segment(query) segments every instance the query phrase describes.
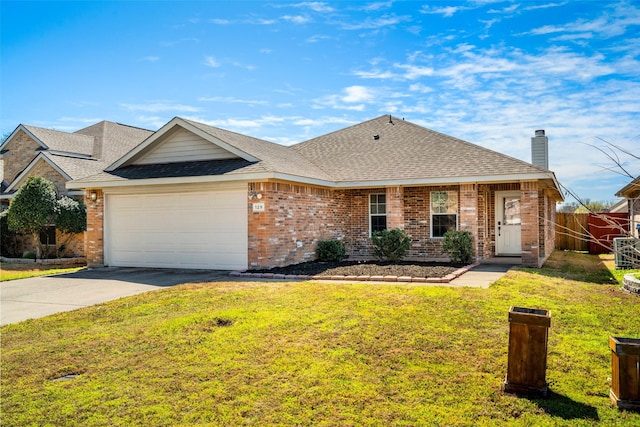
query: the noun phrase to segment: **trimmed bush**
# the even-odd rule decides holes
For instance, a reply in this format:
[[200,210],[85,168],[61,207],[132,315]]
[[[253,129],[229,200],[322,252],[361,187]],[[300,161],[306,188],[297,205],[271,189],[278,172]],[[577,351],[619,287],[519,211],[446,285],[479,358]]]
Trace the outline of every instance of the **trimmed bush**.
[[324,241],[319,241],[317,245],[316,254],[319,261],[326,262],[339,262],[343,260],[346,256],[346,248],[344,242],[339,240],[328,240]]
[[468,264],[472,262],[473,256],[472,236],[469,231],[450,230],[444,234],[443,245],[443,251],[448,254],[452,263]]
[[379,259],[384,261],[395,262],[399,261],[404,258],[406,252],[410,247],[411,240],[404,230],[398,229],[375,231],[372,236],[372,242],[374,246],[374,256]]

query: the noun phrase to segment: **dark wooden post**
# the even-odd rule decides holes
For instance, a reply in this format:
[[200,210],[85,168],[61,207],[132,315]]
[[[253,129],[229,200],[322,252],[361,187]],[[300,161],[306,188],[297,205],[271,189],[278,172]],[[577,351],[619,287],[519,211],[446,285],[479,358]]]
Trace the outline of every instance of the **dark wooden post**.
[[508,361],[507,373],[504,386],[505,392],[519,394],[536,394],[546,397],[548,392],[546,377],[548,330],[550,326],[551,315],[549,310],[532,309],[517,307],[511,307],[509,311],[509,321],[510,325]]
[[611,352],[612,378],[610,393],[610,397],[613,404],[622,409],[640,410],[640,338],[631,338],[609,337],[609,345]]

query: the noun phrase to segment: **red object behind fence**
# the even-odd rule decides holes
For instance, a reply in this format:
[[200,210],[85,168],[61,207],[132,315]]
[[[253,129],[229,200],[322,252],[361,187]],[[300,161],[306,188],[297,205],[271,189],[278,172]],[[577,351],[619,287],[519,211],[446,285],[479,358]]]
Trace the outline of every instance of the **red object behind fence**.
[[592,237],[590,241],[589,250],[589,254],[604,254],[612,252],[613,239],[617,237],[627,237],[629,230],[629,222],[627,213],[603,213],[597,214],[589,213],[589,232]]

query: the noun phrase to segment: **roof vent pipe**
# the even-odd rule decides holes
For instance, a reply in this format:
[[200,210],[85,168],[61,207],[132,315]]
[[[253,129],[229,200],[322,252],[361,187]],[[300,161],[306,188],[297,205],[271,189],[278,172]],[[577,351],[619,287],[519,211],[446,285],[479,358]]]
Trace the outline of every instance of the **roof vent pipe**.
[[536,166],[546,169],[550,168],[549,167],[548,162],[548,138],[545,134],[545,130],[535,130],[535,136],[531,138],[531,163]]

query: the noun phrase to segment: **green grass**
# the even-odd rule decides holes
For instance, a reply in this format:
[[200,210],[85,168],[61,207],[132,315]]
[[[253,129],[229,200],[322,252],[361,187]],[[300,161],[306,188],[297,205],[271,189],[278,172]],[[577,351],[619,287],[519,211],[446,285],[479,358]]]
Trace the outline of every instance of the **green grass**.
[[34,266],[31,264],[13,264],[11,265],[2,265],[0,269],[0,282],[5,281],[21,279],[33,277],[43,276],[75,272],[86,267],[62,267],[42,265],[43,266]]
[[[608,336],[640,337],[640,298],[622,292],[598,257],[557,252],[546,269],[513,271],[488,289],[436,287],[413,285],[366,285],[272,282],[231,282],[185,285],[127,298],[105,304],[2,327],[1,425],[6,426],[127,426],[131,425],[292,426],[541,426],[609,426],[640,425],[640,414],[618,410],[609,403],[610,354]],[[551,310],[547,376],[551,391],[549,399],[529,399],[502,393],[501,388],[506,371],[508,340],[508,309],[513,305]],[[71,380],[54,381],[68,374],[79,375]]]

